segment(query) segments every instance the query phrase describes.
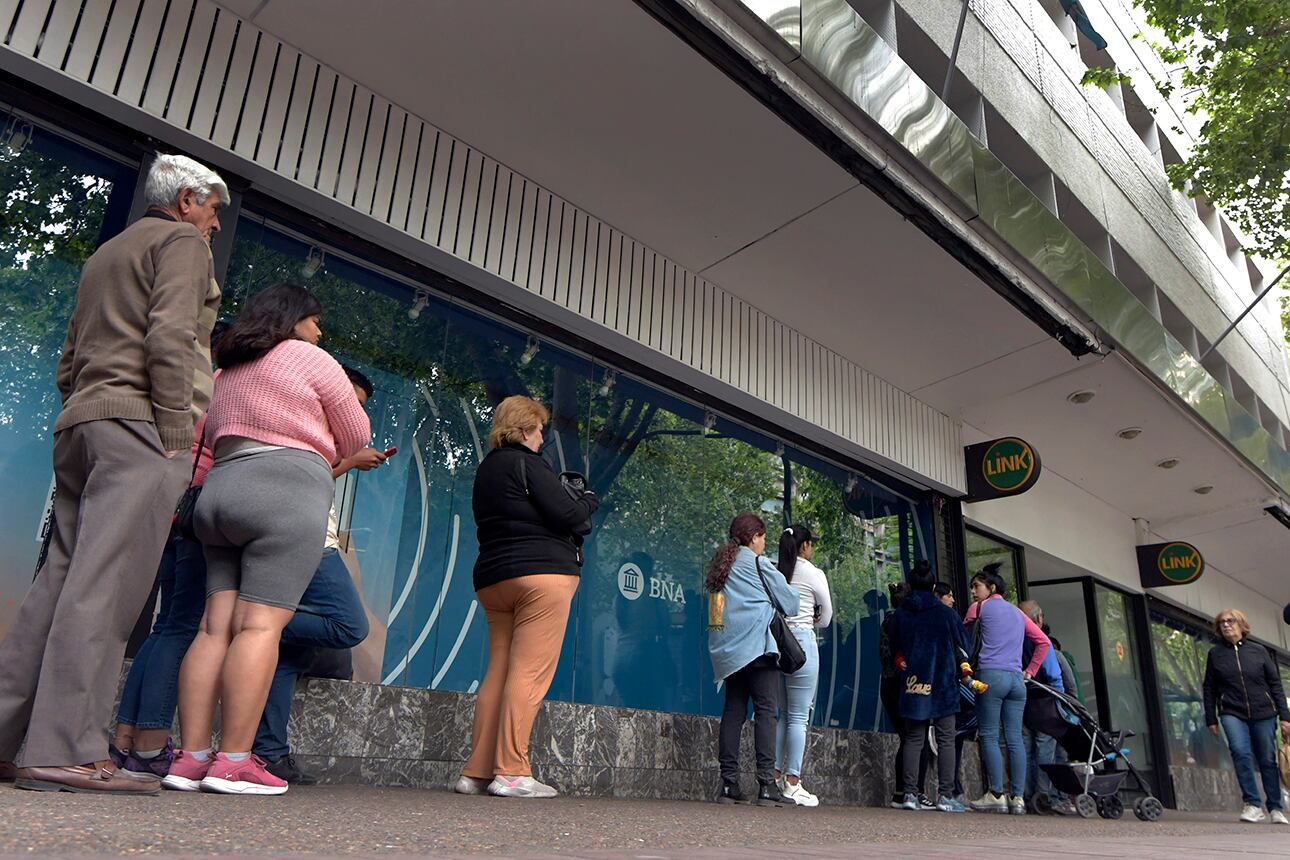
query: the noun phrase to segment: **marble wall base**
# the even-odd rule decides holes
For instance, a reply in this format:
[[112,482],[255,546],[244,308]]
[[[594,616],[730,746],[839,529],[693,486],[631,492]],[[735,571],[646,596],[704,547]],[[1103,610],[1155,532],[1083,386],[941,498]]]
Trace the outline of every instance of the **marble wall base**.
[[[300,684],[293,707],[289,738],[298,763],[325,782],[440,788],[454,783],[468,754],[475,696],[458,693],[315,679]],[[629,798],[705,800],[714,796],[719,784],[716,758],[718,718],[547,701],[538,714],[529,752],[536,777],[571,795]],[[808,788],[831,804],[882,805],[894,788],[893,759],[898,740],[892,734],[810,728],[802,778]],[[752,724],[748,723],[740,748],[745,791],[755,789]],[[974,744],[966,746],[963,759],[964,782],[970,796],[980,793],[979,760]]]
[[1235,773],[1232,769],[1221,769],[1198,767],[1171,767],[1170,772],[1173,782],[1176,805],[1179,810],[1204,811],[1224,811],[1239,812],[1242,805],[1241,792]]

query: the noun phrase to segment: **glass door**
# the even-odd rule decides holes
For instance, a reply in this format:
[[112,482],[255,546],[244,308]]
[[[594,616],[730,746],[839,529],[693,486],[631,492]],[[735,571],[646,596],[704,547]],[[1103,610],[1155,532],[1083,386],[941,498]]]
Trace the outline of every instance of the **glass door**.
[[1105,731],[1130,730],[1136,734],[1124,744],[1130,751],[1133,764],[1158,793],[1163,789],[1154,780],[1154,763],[1163,744],[1157,721],[1150,716],[1158,712],[1159,704],[1151,698],[1146,679],[1154,664],[1149,662],[1143,647],[1147,637],[1145,609],[1137,606],[1132,596],[1087,577],[1029,583],[1030,597],[1041,605],[1052,636],[1060,642],[1064,655],[1070,659],[1077,676],[1080,697]]
[[61,403],[55,384],[55,370],[74,303],[81,266],[100,244],[123,228],[136,182],[138,168],[112,160],[0,108],[0,473],[5,477],[0,483],[0,544],[6,550],[0,554],[0,638],[6,633],[32,581],[43,540],[43,530],[52,487],[52,427]]

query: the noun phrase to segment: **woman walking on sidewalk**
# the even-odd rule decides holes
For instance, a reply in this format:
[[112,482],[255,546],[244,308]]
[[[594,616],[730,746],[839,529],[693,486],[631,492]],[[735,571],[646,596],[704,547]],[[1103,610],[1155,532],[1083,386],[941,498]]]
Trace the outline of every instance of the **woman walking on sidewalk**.
[[718,749],[722,786],[718,801],[728,803],[745,801],[739,782],[739,739],[751,698],[755,709],[755,747],[759,805],[781,805],[792,802],[779,791],[774,776],[776,728],[775,715],[780,690],[779,649],[769,629],[777,605],[787,618],[800,613],[799,593],[787,583],[777,569],[759,559],[767,543],[765,523],[751,512],[736,516],[729,527],[729,540],[719,547],[709,565],[705,584],[709,593],[709,649],[716,681],[725,683],[725,704],[721,718]]
[[[1226,609],[1215,615],[1214,628],[1222,640],[1208,654],[1203,684],[1203,699],[1206,723],[1211,733],[1218,736],[1220,721],[1230,750],[1243,798],[1242,822],[1257,823],[1270,817],[1273,824],[1290,824],[1282,809],[1276,738],[1278,716],[1283,737],[1290,737],[1290,714],[1277,668],[1265,646],[1246,637],[1252,629],[1247,617],[1238,609]],[[1256,771],[1261,774],[1268,816],[1261,807]]]
[[549,410],[529,397],[514,395],[503,400],[495,411],[489,441],[491,449],[476,473],[472,502],[480,549],[474,569],[474,587],[487,619],[490,649],[486,674],[476,699],[472,735],[472,752],[454,788],[457,793],[533,798],[556,797],[557,790],[533,778],[528,751],[534,720],[556,670],[572,600],[578,586],[582,562],[581,545],[599,501],[592,492],[570,493],[540,453]]
[[809,721],[815,703],[819,673],[819,654],[815,629],[829,626],[833,615],[831,595],[825,573],[811,562],[816,537],[806,525],[796,524],[782,531],[779,542],[778,569],[798,593],[800,600],[798,613],[786,619],[790,629],[805,651],[806,663],[794,674],[781,674],[781,714],[777,726],[776,749],[776,776],[782,779],[781,788],[783,795],[801,806],[817,807],[820,799],[802,786],[800,777]]
[[[184,750],[178,753],[163,784],[173,788],[253,795],[284,794],[288,783],[270,773],[264,762],[251,751],[277,662],[281,631],[291,619],[321,557],[333,495],[332,464],[367,445],[371,426],[340,363],[319,348],[321,305],[309,291],[295,285],[278,284],[250,297],[231,329],[220,342],[216,357],[222,371],[204,431],[216,457],[195,508],[194,525],[207,562],[207,602],[200,629],[181,668],[179,707]],[[221,710],[221,751],[211,755],[212,725],[217,703]]]

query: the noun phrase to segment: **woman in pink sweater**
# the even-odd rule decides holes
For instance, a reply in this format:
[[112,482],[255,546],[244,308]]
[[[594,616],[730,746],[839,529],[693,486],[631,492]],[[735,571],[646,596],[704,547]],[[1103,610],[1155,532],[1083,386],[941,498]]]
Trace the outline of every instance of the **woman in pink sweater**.
[[[319,347],[321,304],[307,289],[279,283],[251,297],[217,349],[216,359],[222,371],[207,417],[204,436],[216,455],[195,510],[195,530],[203,545],[207,566],[207,603],[200,630],[185,658],[180,677],[179,713],[184,750],[179,751],[163,784],[171,788],[257,795],[285,793],[288,784],[268,772],[263,761],[250,753],[277,661],[279,639],[322,556],[333,491],[331,465],[363,448],[370,439],[370,424],[341,365]],[[211,754],[212,721],[216,704],[221,704],[221,751]]]

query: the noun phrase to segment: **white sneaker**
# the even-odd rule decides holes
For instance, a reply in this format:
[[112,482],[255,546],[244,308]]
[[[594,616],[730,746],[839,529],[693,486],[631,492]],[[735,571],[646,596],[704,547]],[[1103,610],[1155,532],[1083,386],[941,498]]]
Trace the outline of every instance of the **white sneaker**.
[[1009,808],[1012,815],[1025,815],[1027,812],[1024,798],[1020,796],[1012,796],[1009,802]]
[[1251,823],[1260,823],[1268,818],[1260,807],[1252,805],[1245,805],[1239,818],[1240,822]]
[[484,794],[492,781],[480,778],[474,778],[462,775],[456,782],[453,788],[454,793],[466,795],[477,795]]
[[796,785],[792,784],[788,784],[785,779],[785,785],[781,793],[787,798],[791,800],[799,806],[808,807],[815,807],[819,805],[819,798],[805,789],[800,782]]
[[488,793],[496,796],[530,798],[552,798],[557,796],[558,792],[552,787],[544,784],[529,776],[511,776],[497,775],[487,787]]
[[1007,796],[1003,795],[997,795],[990,791],[986,791],[981,798],[970,803],[971,808],[977,811],[984,812],[991,812],[1008,814],[1009,810],[1009,804]]
[[1282,810],[1277,809],[1270,812],[1270,819],[1272,824],[1290,825],[1290,821],[1283,812]]

